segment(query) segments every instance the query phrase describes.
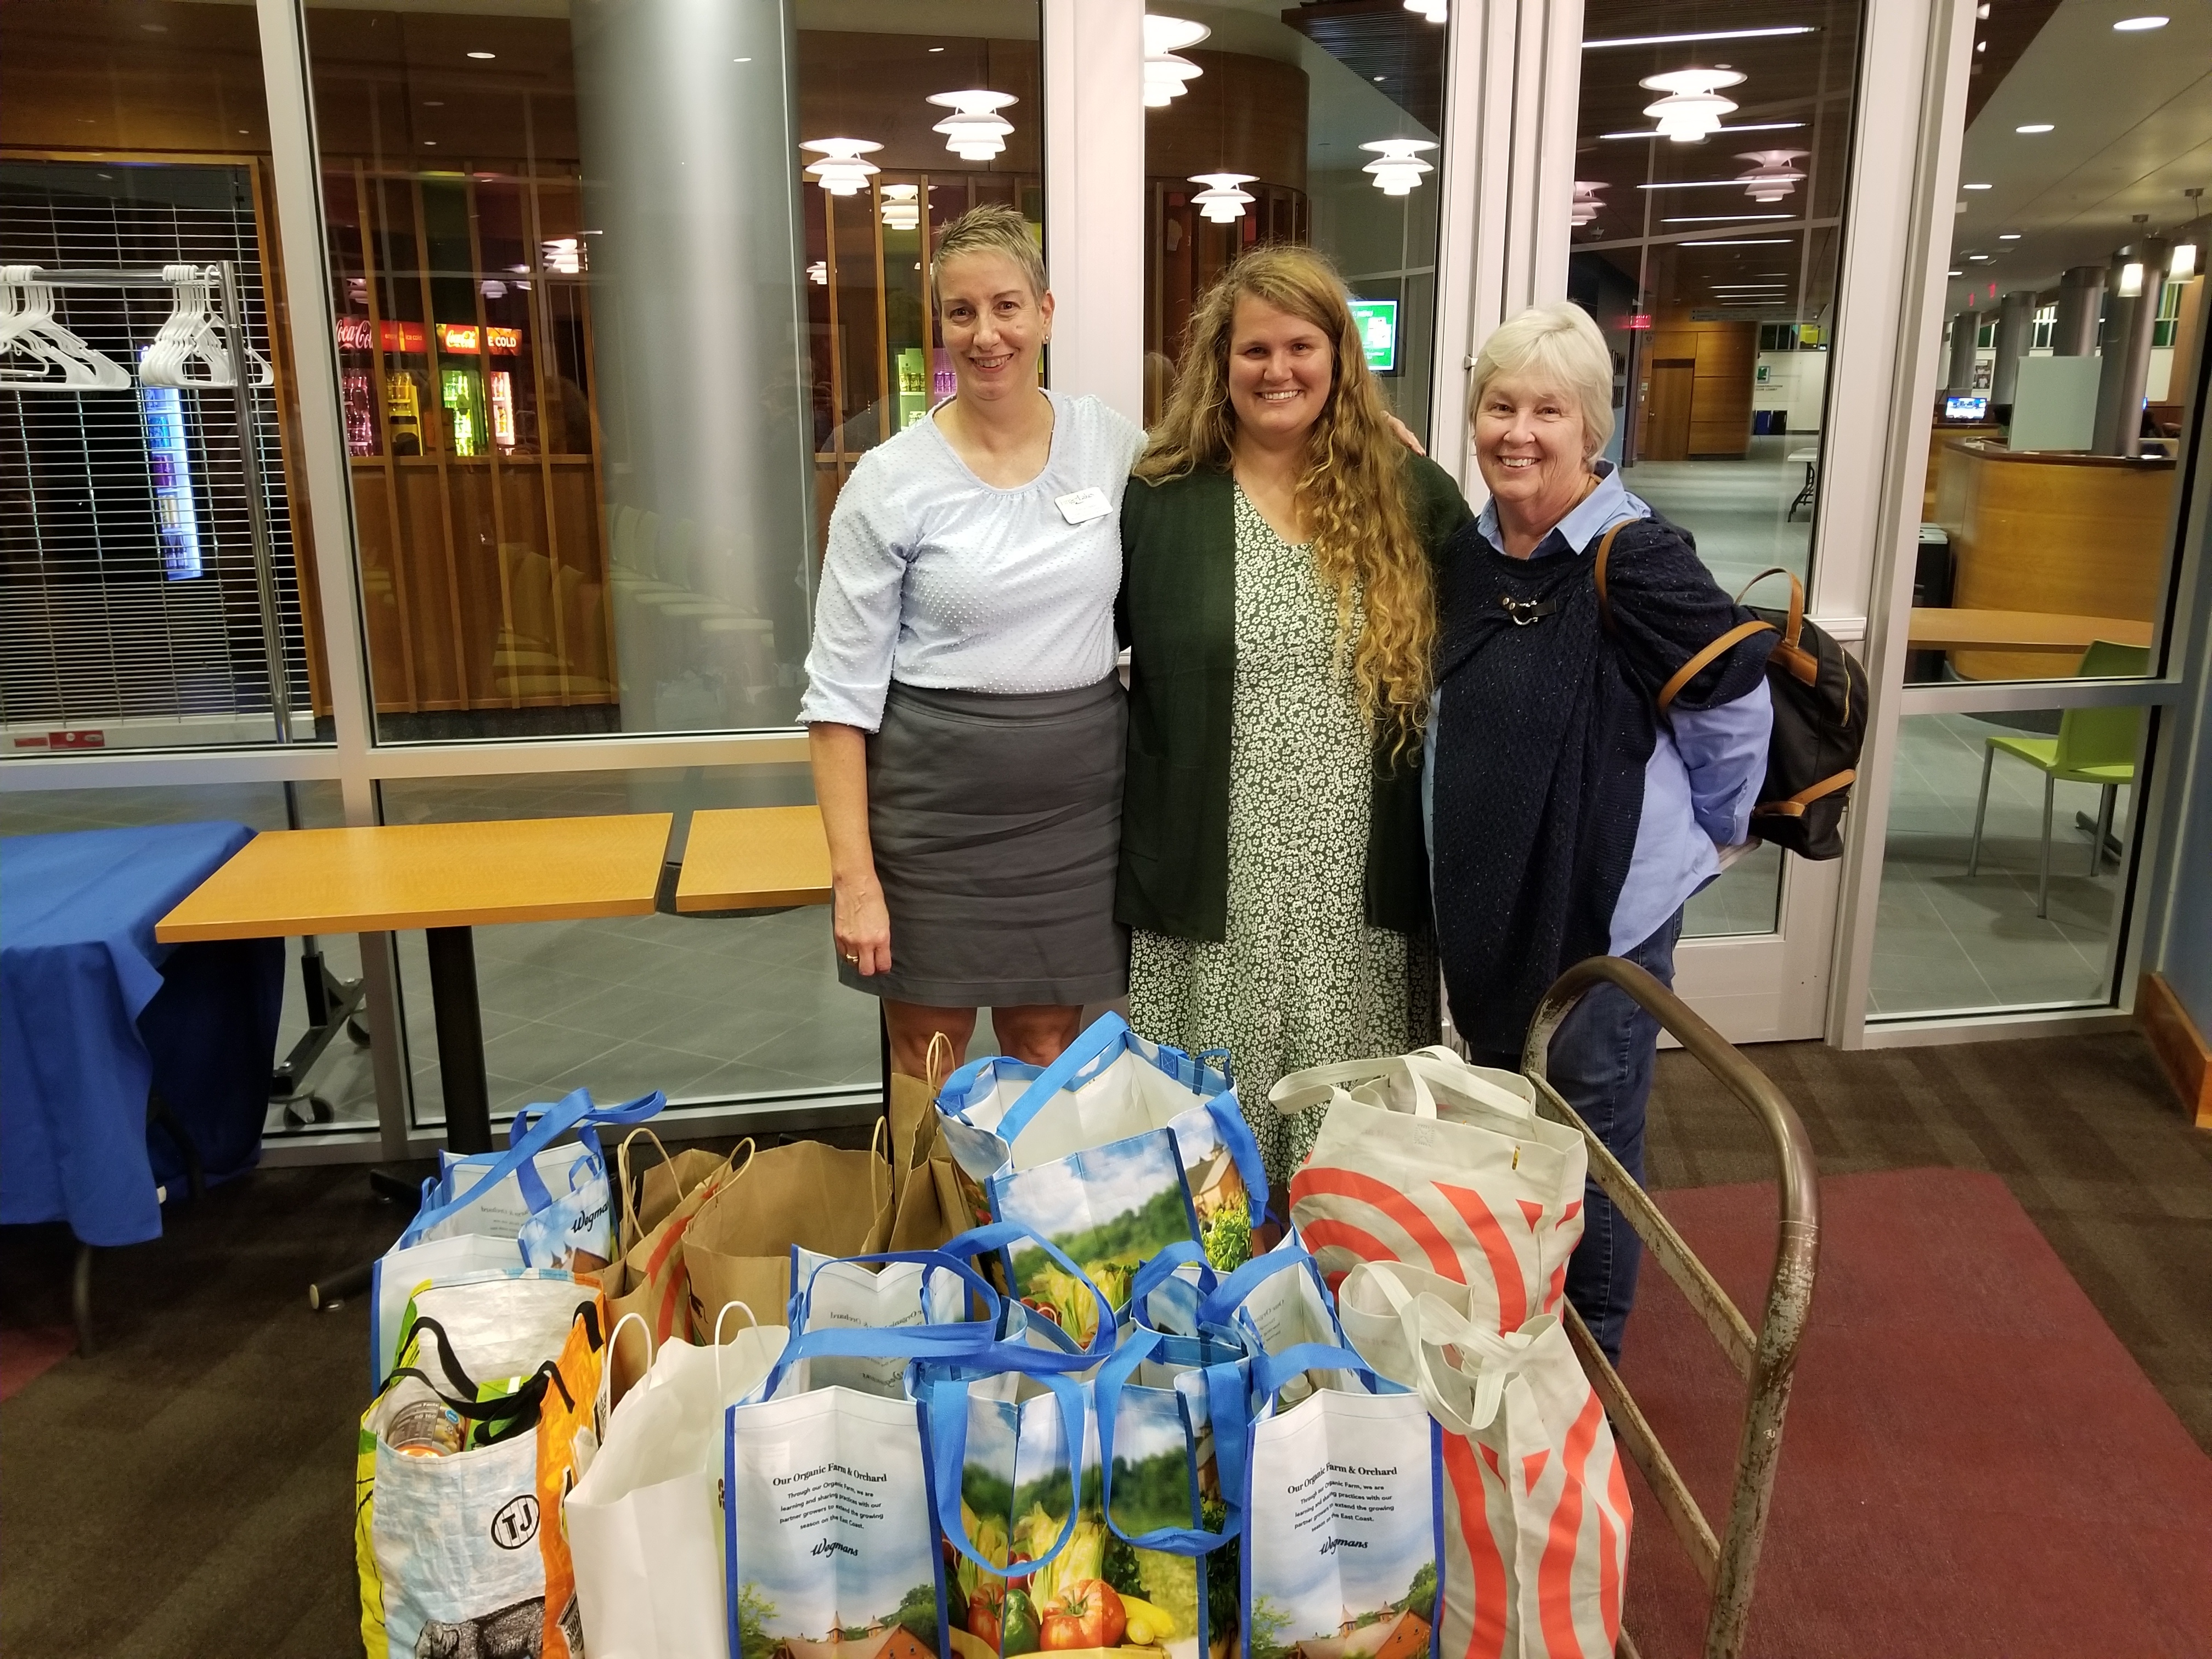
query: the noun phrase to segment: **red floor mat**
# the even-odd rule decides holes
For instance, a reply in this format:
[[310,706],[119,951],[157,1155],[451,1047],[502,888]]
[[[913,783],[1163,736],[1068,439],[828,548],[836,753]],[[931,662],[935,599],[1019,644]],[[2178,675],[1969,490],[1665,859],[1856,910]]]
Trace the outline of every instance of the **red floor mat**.
[[[2197,1447],[1998,1178],[1966,1170],[1923,1170],[1843,1176],[1823,1182],[1822,1249],[1812,1324],[1801,1353],[1746,1653],[1765,1659],[2181,1659],[2212,1654],[2212,1461]],[[1717,1531],[1723,1527],[1743,1401],[1741,1388],[1673,1284],[1649,1262],[1627,1336],[1624,1376]],[[1670,1528],[1639,1479],[1626,1623],[1646,1659],[1688,1659],[1702,1651],[1705,1596]],[[1755,1324],[1773,1255],[1773,1189],[1748,1185],[1662,1192],[1660,1202],[1696,1252]]]
[[4,1401],[70,1354],[75,1349],[77,1336],[72,1328],[0,1328],[0,1401]]

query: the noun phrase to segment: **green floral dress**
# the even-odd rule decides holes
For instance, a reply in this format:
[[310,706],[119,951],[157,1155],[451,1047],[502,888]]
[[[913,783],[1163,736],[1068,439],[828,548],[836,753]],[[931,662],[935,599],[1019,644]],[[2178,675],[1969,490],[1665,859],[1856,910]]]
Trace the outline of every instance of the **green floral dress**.
[[1347,660],[1338,650],[1334,599],[1315,570],[1310,545],[1289,546],[1272,528],[1238,487],[1235,502],[1235,664],[1230,772],[1227,921],[1223,940],[1206,943],[1137,929],[1132,936],[1131,1023],[1141,1035],[1194,1052],[1219,1046],[1230,1051],[1241,1102],[1278,1193],[1311,1147],[1322,1113],[1286,1119],[1268,1105],[1267,1091],[1282,1075],[1310,1066],[1405,1051],[1434,1040],[1437,1017],[1437,965],[1432,945],[1365,923],[1364,890],[1370,815],[1371,742],[1358,710]]

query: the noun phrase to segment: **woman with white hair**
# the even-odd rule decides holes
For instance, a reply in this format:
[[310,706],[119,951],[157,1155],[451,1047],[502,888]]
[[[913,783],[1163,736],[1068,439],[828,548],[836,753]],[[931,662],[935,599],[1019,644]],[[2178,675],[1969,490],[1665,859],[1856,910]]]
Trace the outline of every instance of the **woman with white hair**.
[[[1669,984],[1685,902],[1718,873],[1723,850],[1744,842],[1765,767],[1771,713],[1764,674],[1771,631],[1735,643],[1662,696],[1698,653],[1746,618],[1698,562],[1691,537],[1626,489],[1615,466],[1598,458],[1613,432],[1613,358],[1601,334],[1580,307],[1565,301],[1525,311],[1492,334],[1474,367],[1470,406],[1478,465],[1492,499],[1446,549],[1439,575],[1436,690],[1425,738],[1425,806],[1443,965],[1452,1018],[1481,1062],[1517,1069],[1522,1040],[1540,995],[1562,969],[1592,954],[1623,956]],[[1588,994],[1553,1039],[1548,1077],[1633,1175],[1642,1178],[1644,1115],[1655,1058],[1657,1024],[1616,989]],[[1641,1255],[1637,1235],[1593,1182],[1586,1191],[1585,1233],[1567,1271],[1566,1293],[1609,1357],[1617,1359]]]

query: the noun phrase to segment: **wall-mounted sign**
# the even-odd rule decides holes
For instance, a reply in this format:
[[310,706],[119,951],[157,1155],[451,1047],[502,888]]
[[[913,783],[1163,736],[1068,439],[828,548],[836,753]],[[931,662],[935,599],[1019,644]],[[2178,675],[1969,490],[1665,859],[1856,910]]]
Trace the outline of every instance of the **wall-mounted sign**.
[[1632,313],[1628,319],[1626,327],[1631,331],[1650,331],[1653,325],[1652,317],[1648,313]]
[[337,341],[342,350],[367,351],[377,349],[393,353],[422,353],[426,349],[426,336],[421,323],[388,320],[374,325],[369,319],[355,316],[342,316],[337,319]]
[[460,355],[475,355],[480,350],[480,331],[473,325],[439,324],[437,329],[440,348],[442,352]]
[[1388,374],[1396,373],[1398,301],[1393,300],[1367,300],[1354,298],[1349,302],[1369,368],[1376,373]]

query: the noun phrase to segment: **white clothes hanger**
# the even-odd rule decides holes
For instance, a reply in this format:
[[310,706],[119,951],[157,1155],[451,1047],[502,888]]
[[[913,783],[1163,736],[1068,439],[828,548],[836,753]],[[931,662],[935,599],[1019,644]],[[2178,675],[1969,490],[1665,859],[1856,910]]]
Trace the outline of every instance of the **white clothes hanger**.
[[[217,279],[212,269],[189,264],[164,265],[162,279],[172,286],[174,296],[172,313],[142,356],[139,380],[145,386],[193,389],[222,389],[235,386],[235,370],[225,322],[215,308],[212,295]],[[268,362],[248,344],[244,346],[252,386],[266,387],[274,377]]]
[[10,265],[0,269],[0,387],[21,391],[82,392],[90,390],[128,390],[133,384],[127,370],[81,339],[53,317],[53,289],[35,281],[40,266]]

